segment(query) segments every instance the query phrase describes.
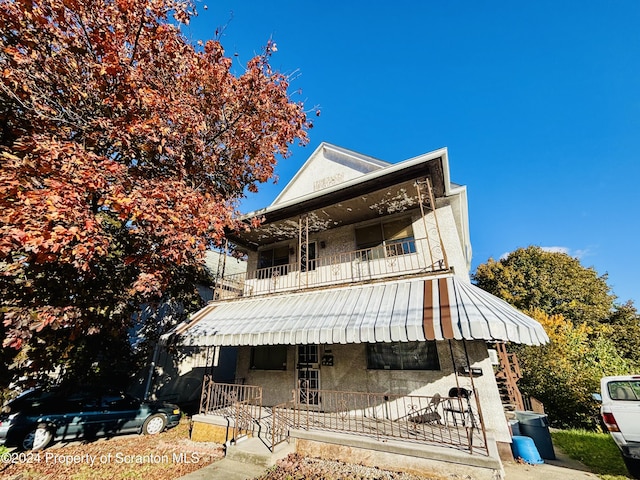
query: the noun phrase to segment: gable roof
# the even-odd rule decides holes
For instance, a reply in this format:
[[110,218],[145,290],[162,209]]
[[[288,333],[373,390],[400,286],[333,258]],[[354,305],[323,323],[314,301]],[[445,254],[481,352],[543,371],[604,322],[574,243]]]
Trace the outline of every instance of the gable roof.
[[[468,255],[467,261],[470,265],[470,240],[468,234],[466,187],[452,184],[449,177],[448,154],[446,147],[394,164],[389,164],[364,156],[357,157],[370,159],[370,171],[302,195],[299,186],[300,176],[296,182],[298,194],[293,198],[279,197],[278,201],[267,207],[243,215],[244,221],[248,223],[254,218],[263,219],[262,226],[241,232],[228,232],[227,237],[238,245],[255,250],[266,239],[273,243],[287,237],[283,234],[291,228],[280,228],[292,220],[302,215],[319,219],[318,230],[338,227],[348,222],[366,221],[379,216],[376,205],[383,205],[391,198],[405,199],[404,204],[389,203],[387,209],[393,208],[394,213],[418,206],[416,180],[429,179],[436,200],[446,197],[451,204],[455,204],[456,215],[460,230],[460,239],[463,249]],[[339,147],[327,147],[331,152]],[[270,230],[274,230],[278,234],[273,236]],[[342,153],[350,151],[341,149]]]
[[272,203],[273,206],[346,181],[354,179],[371,172],[390,166],[390,163],[350,150],[327,143],[323,141],[311,155]]

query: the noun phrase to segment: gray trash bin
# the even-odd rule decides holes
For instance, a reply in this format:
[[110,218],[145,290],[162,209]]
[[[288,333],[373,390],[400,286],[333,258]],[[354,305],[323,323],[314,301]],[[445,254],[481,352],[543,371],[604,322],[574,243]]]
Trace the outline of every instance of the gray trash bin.
[[521,434],[518,420],[514,419],[508,422],[510,427],[512,436],[520,436]]
[[521,434],[532,438],[537,449],[543,459],[548,459],[552,460],[556,458],[549,429],[548,417],[544,414],[540,414],[533,412],[525,411],[527,412],[519,411],[515,413],[519,424],[519,429]]

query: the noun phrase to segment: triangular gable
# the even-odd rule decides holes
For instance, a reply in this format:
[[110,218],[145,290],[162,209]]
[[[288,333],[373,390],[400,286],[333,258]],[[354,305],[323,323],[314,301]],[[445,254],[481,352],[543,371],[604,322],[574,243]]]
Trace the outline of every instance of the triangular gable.
[[391,164],[359,153],[323,142],[319,146],[273,202],[272,206],[322,190],[364,175],[373,171],[387,167]]

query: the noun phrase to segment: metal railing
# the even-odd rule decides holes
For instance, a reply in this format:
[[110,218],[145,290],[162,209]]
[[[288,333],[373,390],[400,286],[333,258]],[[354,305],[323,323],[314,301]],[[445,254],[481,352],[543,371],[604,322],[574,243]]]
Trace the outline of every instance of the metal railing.
[[[303,389],[307,394],[311,390],[302,385],[293,391],[293,400],[272,407],[270,418],[262,418],[262,388],[258,386],[214,383],[210,376],[206,376],[201,400],[200,413],[222,416],[233,420],[232,439],[252,431],[263,420],[271,450],[288,439],[291,429],[315,430],[328,431],[372,437],[380,441],[394,439],[439,446],[446,446],[466,451],[488,453],[485,427],[477,392],[472,396],[475,400],[456,397],[426,396],[322,390],[313,390],[313,395],[301,395]],[[300,402],[300,398],[318,398],[318,404]]]
[[215,412],[220,415],[236,416],[237,404],[250,405],[258,408],[251,410],[256,419],[260,420],[262,401],[262,387],[258,386],[237,384],[217,383],[212,379],[211,375],[205,375],[203,382],[199,413],[204,414]]
[[451,447],[467,451],[488,453],[486,433],[478,399],[474,402],[466,399],[435,396],[395,395],[379,393],[352,392],[317,390],[320,405],[299,403],[300,389],[295,389],[294,400],[273,407],[272,443],[273,447],[286,439],[285,432],[291,429],[318,430],[367,436],[383,441],[393,439]]
[[285,403],[272,407],[271,428],[271,448],[272,450],[281,443],[288,440],[289,436],[289,430],[297,427],[295,426],[299,423],[300,411],[296,406],[296,401],[290,401]]
[[242,297],[335,284],[359,282],[374,279],[421,272],[436,272],[445,270],[444,260],[441,254],[434,255],[426,238],[391,243],[386,245],[320,257],[308,261],[302,264],[292,263],[254,270],[239,274],[229,275],[217,280],[214,286],[215,290],[214,300]]
[[231,438],[236,439],[240,436],[253,432],[255,424],[260,422],[262,415],[262,387],[251,385],[216,383],[209,374],[204,376],[199,413],[204,414],[211,414],[233,419]]

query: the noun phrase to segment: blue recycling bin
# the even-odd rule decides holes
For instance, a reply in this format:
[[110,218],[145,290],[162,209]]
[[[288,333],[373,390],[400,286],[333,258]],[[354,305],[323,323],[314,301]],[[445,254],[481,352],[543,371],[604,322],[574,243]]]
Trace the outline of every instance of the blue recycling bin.
[[532,438],[526,436],[514,435],[512,438],[512,449],[514,457],[530,464],[542,464],[544,462],[539,453]]
[[528,411],[517,411],[516,415],[519,425],[519,430],[522,435],[532,438],[539,453],[543,459],[554,460],[556,458],[550,433],[548,418],[546,415]]

